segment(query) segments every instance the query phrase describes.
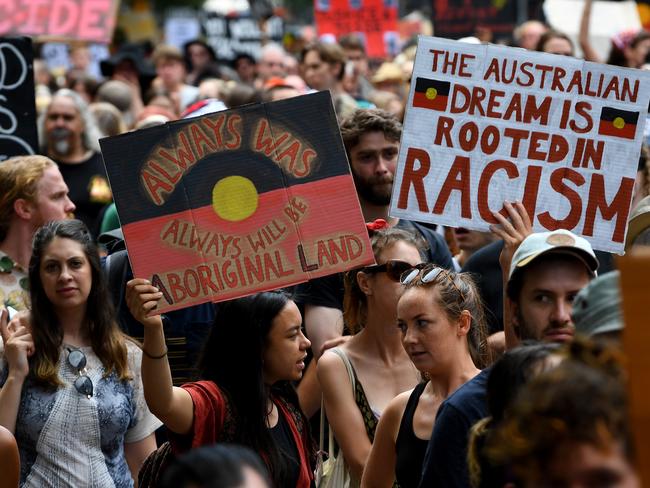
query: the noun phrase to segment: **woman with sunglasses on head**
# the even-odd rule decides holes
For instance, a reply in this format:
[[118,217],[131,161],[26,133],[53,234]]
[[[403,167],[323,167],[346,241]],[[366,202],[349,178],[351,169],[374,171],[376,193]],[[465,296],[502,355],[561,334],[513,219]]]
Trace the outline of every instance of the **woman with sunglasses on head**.
[[380,420],[370,455],[363,475],[362,488],[391,488],[395,479],[401,488],[418,488],[423,460],[439,405],[456,389],[479,373],[479,369],[487,364],[486,329],[482,307],[477,289],[472,279],[467,274],[450,272],[434,265],[428,265],[420,269],[416,268],[404,272],[401,277],[404,289],[397,305],[397,327],[400,332],[403,348],[427,381],[417,385],[414,390],[400,394],[390,402]]
[[326,351],[318,363],[318,378],[321,384],[327,417],[343,456],[351,479],[351,486],[358,486],[371,448],[378,420],[389,402],[401,392],[412,389],[419,382],[419,375],[402,346],[400,332],[395,325],[397,302],[403,288],[399,281],[401,273],[421,263],[424,245],[420,239],[407,231],[395,228],[383,228],[370,236],[377,265],[367,267],[347,274],[345,280],[344,315],[346,325],[354,335],[344,346]]
[[119,331],[101,267],[97,248],[89,231],[80,220],[53,221],[39,229],[34,236],[29,272],[32,326],[7,324],[7,313],[3,311],[0,323],[4,345],[4,357],[0,367],[0,424],[16,434],[21,458],[20,487],[66,486],[75,487],[132,487],[141,463],[156,446],[153,432],[162,424],[149,412],[144,399],[140,375],[141,349]]
[[[146,399],[152,411],[163,421],[169,432],[172,454],[180,454],[197,447],[219,443],[235,443],[254,449],[265,461],[275,487],[308,488],[313,485],[313,462],[315,458],[315,447],[310,436],[308,421],[300,409],[296,393],[291,382],[301,379],[310,342],[301,332],[302,317],[295,303],[282,292],[264,292],[219,304],[218,312],[198,363],[200,381],[173,387],[160,315],[150,315],[163,295],[145,279],[133,279],[127,285],[127,302],[132,313],[144,326],[142,374]],[[152,487],[156,485],[155,480],[161,472],[150,473]]]

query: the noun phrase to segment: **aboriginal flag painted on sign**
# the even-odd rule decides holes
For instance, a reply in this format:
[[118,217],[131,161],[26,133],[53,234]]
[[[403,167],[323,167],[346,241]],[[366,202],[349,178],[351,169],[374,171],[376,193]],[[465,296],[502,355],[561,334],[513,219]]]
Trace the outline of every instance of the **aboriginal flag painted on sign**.
[[[220,301],[289,285],[372,263],[372,252],[328,92],[320,92],[273,103],[252,105],[167,124],[100,140],[102,151],[135,276],[151,279],[155,275],[168,282],[169,288],[182,286],[196,293],[171,304],[158,304],[161,312],[208,301]],[[285,272],[263,279],[258,262],[268,263],[270,259]],[[240,275],[236,286],[221,286],[229,273]],[[336,261],[329,249],[337,246]],[[217,280],[217,268],[224,277]]]
[[607,107],[602,107],[598,132],[599,134],[624,138],[631,139],[635,138],[637,122],[638,122],[639,112],[635,112]]
[[413,100],[413,106],[440,111],[445,111],[450,90],[450,82],[443,81],[432,79],[417,77],[416,82]]

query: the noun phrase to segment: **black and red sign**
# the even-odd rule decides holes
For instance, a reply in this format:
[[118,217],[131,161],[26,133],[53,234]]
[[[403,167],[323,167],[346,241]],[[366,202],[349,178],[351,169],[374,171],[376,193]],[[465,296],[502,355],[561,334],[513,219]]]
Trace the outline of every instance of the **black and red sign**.
[[101,140],[103,154],[135,275],[148,278],[160,288],[164,295],[161,312],[208,301],[218,301],[285,286],[364,265],[374,261],[329,94],[321,92],[266,104],[250,105]]

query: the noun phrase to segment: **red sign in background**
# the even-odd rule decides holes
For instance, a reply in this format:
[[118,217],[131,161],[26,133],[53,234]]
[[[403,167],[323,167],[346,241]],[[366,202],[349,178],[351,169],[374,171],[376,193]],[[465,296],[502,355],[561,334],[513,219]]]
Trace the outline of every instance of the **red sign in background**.
[[397,21],[398,15],[396,0],[315,0],[314,5],[315,19],[319,36],[332,35],[338,38],[343,35],[354,33],[360,35],[365,41],[368,57],[382,58],[391,55],[395,55],[399,50],[399,38]]

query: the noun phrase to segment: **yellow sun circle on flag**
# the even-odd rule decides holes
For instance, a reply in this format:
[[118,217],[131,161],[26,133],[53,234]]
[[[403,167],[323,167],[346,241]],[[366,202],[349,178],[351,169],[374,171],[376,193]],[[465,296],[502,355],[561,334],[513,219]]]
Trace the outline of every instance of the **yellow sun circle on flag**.
[[228,176],[218,181],[213,188],[212,193],[212,203],[213,209],[218,216],[225,220],[234,222],[241,221],[249,217],[256,211],[259,201],[259,196],[254,184],[250,179],[240,176]]
[[427,89],[425,95],[427,99],[431,100],[435,99],[437,95],[437,91],[435,88],[431,87]]
[[623,118],[621,117],[616,117],[613,121],[613,126],[618,129],[622,129],[625,125],[625,122]]

